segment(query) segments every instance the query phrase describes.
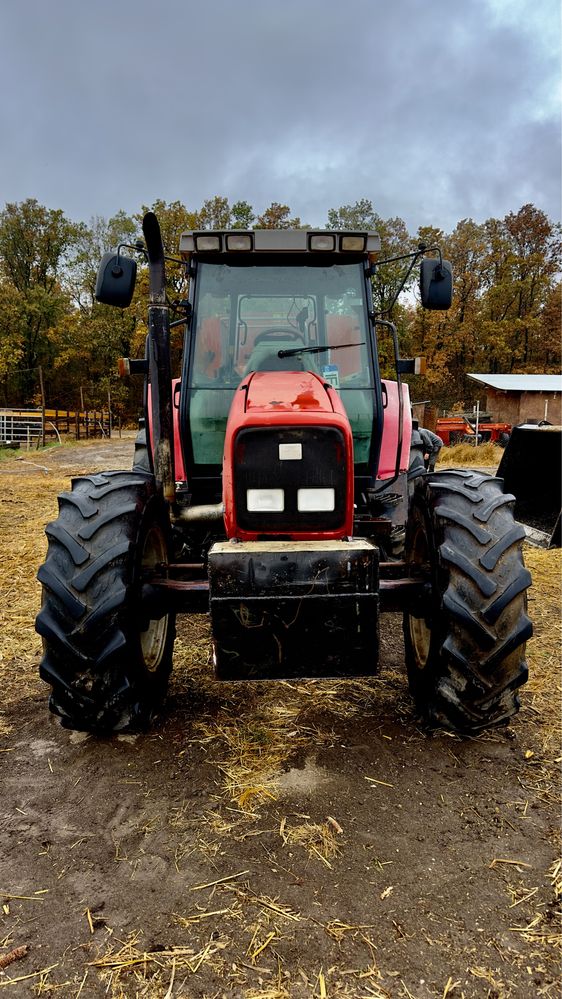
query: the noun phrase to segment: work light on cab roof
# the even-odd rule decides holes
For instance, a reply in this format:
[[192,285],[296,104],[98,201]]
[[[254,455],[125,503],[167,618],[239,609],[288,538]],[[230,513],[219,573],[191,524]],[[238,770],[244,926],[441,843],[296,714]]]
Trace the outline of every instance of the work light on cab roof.
[[180,253],[185,260],[193,253],[234,253],[238,252],[321,253],[340,253],[377,254],[380,250],[380,238],[376,232],[323,231],[297,230],[267,230],[242,231],[238,230],[230,231],[187,231],[182,234],[180,240]]

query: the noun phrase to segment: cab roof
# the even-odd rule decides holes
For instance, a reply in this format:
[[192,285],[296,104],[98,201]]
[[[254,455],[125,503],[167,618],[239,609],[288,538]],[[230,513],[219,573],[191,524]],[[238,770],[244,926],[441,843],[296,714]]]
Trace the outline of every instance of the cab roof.
[[185,231],[180,238],[180,254],[185,260],[194,254],[229,254],[276,253],[333,254],[344,255],[350,254],[369,256],[380,251],[380,238],[376,232],[368,231],[273,229],[256,230],[217,230]]

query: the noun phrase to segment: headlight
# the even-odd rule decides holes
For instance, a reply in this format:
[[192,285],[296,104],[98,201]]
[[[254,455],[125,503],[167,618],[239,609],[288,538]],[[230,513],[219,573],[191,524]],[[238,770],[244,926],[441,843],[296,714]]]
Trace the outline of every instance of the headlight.
[[228,234],[226,237],[226,245],[227,251],[252,251],[252,235],[249,233],[244,233],[242,234]]
[[297,500],[298,512],[312,512],[335,511],[335,492],[334,488],[302,488],[298,489]]
[[248,512],[280,512],[284,511],[284,489],[247,489],[247,508]]
[[365,249],[367,236],[363,235],[353,235],[342,235],[340,241],[340,249],[343,251],[352,251],[363,252]]
[[217,235],[206,235],[202,236],[198,235],[195,238],[195,244],[196,250],[200,252],[209,251],[220,251],[221,247],[221,238]]
[[312,251],[331,251],[335,250],[335,235],[322,233],[324,234],[309,234],[309,249]]

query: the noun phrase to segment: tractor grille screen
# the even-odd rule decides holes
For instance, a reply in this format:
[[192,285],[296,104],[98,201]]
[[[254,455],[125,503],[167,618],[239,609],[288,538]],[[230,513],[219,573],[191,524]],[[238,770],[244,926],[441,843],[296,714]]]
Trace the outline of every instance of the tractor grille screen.
[[[334,427],[303,427],[299,428],[265,427],[241,429],[236,438],[234,463],[236,518],[241,528],[262,533],[289,533],[293,531],[335,530],[344,523],[346,491],[346,457],[344,437],[341,431]],[[247,511],[248,490],[269,490],[282,491],[283,510]],[[298,490],[313,490],[333,490],[333,510],[298,510]]]

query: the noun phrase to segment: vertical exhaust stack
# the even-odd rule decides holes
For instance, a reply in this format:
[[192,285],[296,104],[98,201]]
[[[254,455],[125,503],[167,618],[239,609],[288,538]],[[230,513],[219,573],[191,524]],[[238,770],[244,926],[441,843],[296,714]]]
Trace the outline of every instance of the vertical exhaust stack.
[[165,499],[172,505],[175,500],[175,481],[173,439],[173,421],[170,355],[170,336],[169,309],[166,303],[164,250],[158,221],[154,212],[146,212],[143,221],[143,230],[149,263],[149,278],[150,282],[148,318],[148,356],[151,391],[151,433],[153,445],[153,464],[156,481],[162,488]]

